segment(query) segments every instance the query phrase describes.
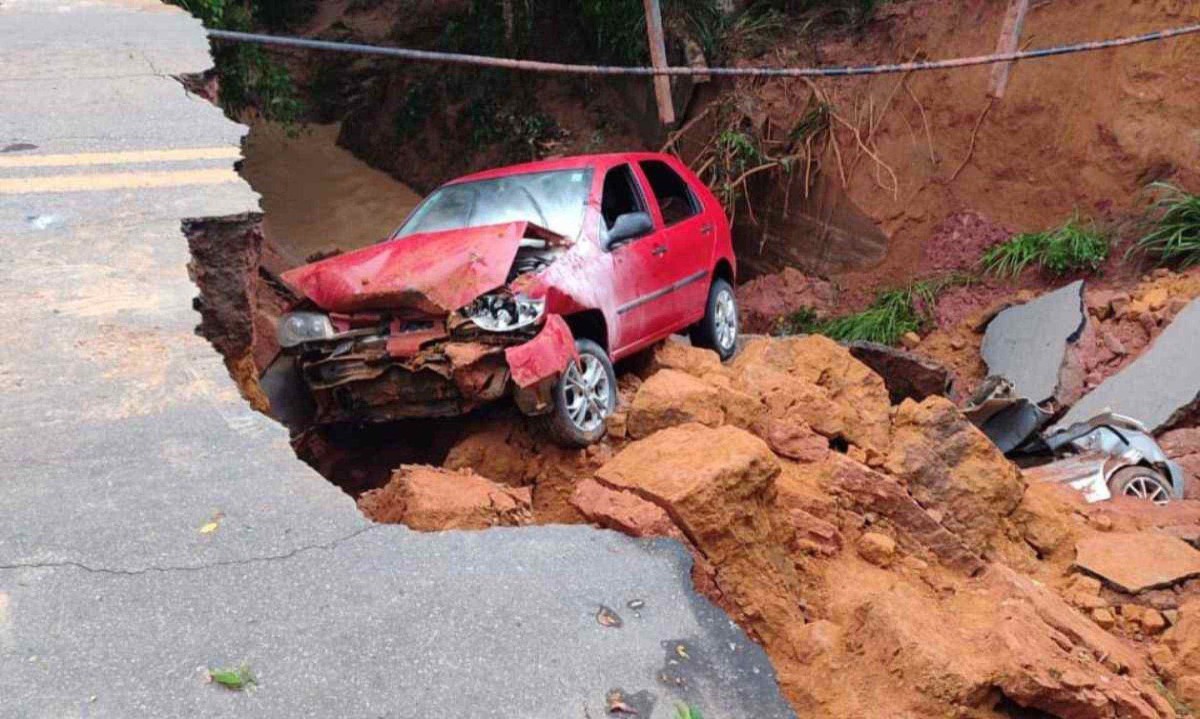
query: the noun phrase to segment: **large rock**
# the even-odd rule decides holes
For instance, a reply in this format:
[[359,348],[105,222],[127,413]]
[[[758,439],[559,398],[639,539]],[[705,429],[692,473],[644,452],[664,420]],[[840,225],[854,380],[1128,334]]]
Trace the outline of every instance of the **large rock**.
[[905,481],[913,497],[924,507],[939,514],[943,525],[980,553],[990,550],[995,539],[1005,531],[1004,522],[1021,501],[1025,485],[1020,473],[979,430],[970,423],[948,399],[932,397],[921,403],[906,401],[896,411],[891,448],[886,463],[887,470]]
[[673,522],[715,569],[715,583],[725,599],[772,652],[796,652],[795,631],[806,621],[799,609],[799,578],[787,550],[795,541],[791,523],[776,504],[774,480],[780,471],[779,462],[763,441],[743,430],[729,426],[713,429],[694,423],[660,431],[628,446],[597,471],[596,478],[610,488],[632,492],[664,509]]
[[1156,532],[1115,532],[1090,536],[1077,543],[1076,566],[1123,591],[1134,593],[1172,585],[1200,574],[1200,553],[1178,537]]
[[848,350],[825,337],[816,335],[783,339],[759,339],[748,342],[730,366],[743,392],[760,396],[768,406],[770,417],[777,418],[793,412],[819,433],[830,438],[840,438],[863,449],[869,457],[881,457],[887,450],[890,428],[890,403],[888,391],[882,379],[850,354]]
[[1168,680],[1172,688],[1180,700],[1193,707],[1200,706],[1200,599],[1192,599],[1179,608],[1177,621],[1163,636],[1162,645],[1168,650],[1166,654],[1156,654],[1156,665]]
[[1017,395],[1038,403],[1059,397],[1061,377],[1067,356],[1068,344],[1077,340],[1086,323],[1083,300],[1083,281],[1078,281],[1029,302],[1003,310],[988,325],[980,351],[991,375],[1003,376],[1013,383]]
[[725,413],[721,405],[721,397],[717,387],[690,374],[674,369],[662,369],[645,380],[638,389],[630,406],[627,417],[628,434],[637,440],[661,429],[691,422],[697,422],[710,427],[720,426],[725,420]]
[[928,552],[944,565],[958,572],[969,575],[977,574],[984,566],[978,554],[959,537],[949,531],[919,504],[894,478],[875,471],[847,457],[832,453],[826,465],[796,465],[789,469],[793,472],[805,472],[815,476],[833,494],[858,511],[875,514],[887,520],[910,542]]
[[1196,407],[1200,397],[1200,362],[1196,358],[1197,339],[1200,335],[1200,300],[1193,300],[1155,340],[1148,350],[1118,373],[1110,377],[1074,405],[1055,426],[1066,427],[1073,423],[1087,420],[1107,410],[1131,417],[1143,423],[1152,431],[1168,426]]
[[[1050,716],[1077,719],[1157,719],[1174,716],[1169,704],[1156,692],[1143,662],[1120,640],[1106,633],[1045,587],[1001,565],[991,565],[978,578],[962,582],[954,592],[940,594],[924,584],[875,567],[854,567],[842,562],[825,585],[824,616],[829,626],[811,626],[807,651],[796,665],[786,666],[781,674],[799,716],[886,718],[891,717],[936,717]],[[1006,700],[1012,713],[996,711],[999,701]]]
[[513,526],[527,523],[531,517],[532,496],[529,488],[513,488],[497,484],[470,471],[458,472],[417,465],[404,465],[395,471],[389,483],[384,487],[364,493],[358,501],[359,508],[368,518],[381,523],[402,523],[415,530],[430,531],[457,529],[484,529],[496,526]]
[[588,520],[603,527],[616,530],[635,537],[666,536],[684,540],[682,533],[674,525],[664,509],[630,491],[615,489],[604,485],[592,478],[585,478],[576,484],[571,501]]

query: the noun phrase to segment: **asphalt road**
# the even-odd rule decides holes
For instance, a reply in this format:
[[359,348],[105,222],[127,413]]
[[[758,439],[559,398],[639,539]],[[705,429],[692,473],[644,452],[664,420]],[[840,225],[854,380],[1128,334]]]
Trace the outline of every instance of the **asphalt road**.
[[[688,701],[714,719],[789,717],[763,652],[690,587],[687,554],[671,541],[645,542],[580,526],[431,534],[365,522],[347,497],[293,457],[284,429],[245,407],[214,350],[192,332],[197,321],[180,219],[258,210],[258,196],[232,171],[244,130],[202,99],[187,95],[172,75],[205,69],[211,62],[200,24],[177,10],[146,1],[1,0],[0,7],[0,346],[0,717],[588,717],[605,717],[605,693],[618,687],[651,718],[673,717],[675,701]],[[233,692],[205,682],[206,668],[247,662],[260,681],[251,692]],[[594,618],[600,605],[612,607],[626,619],[622,628],[603,627]]]

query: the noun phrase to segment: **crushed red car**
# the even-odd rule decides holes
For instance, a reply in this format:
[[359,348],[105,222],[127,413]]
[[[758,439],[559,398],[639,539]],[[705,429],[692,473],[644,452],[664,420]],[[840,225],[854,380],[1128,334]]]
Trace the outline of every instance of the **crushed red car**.
[[675,157],[648,152],[574,157],[491,170],[452,181],[430,194],[392,235],[381,243],[290,270],[282,279],[304,302],[279,320],[279,343],[293,359],[315,402],[318,424],[461,415],[484,403],[511,397],[522,412],[541,417],[556,442],[582,447],[601,438],[617,399],[613,362],[687,328],[694,343],[714,349],[723,359],[733,355],[737,334],[737,311],[733,285],[736,267],[728,222],[716,197]]

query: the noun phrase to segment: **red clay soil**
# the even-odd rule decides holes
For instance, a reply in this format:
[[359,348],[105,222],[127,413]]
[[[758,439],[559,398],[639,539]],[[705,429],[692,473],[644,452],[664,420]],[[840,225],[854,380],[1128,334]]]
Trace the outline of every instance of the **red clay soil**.
[[[1075,543],[1110,532],[1200,533],[1200,503],[1178,502],[1164,510],[1128,500],[1088,506],[1069,488],[1026,484],[1020,473],[944,398],[890,405],[882,380],[837,345],[821,337],[752,340],[736,361],[722,366],[710,352],[668,342],[644,363],[644,381],[628,380],[614,434],[589,451],[562,451],[527,431],[517,417],[474,426],[450,452],[447,469],[404,467],[384,489],[364,495],[359,505],[371,517],[426,529],[572,521],[589,522],[636,536],[672,536],[693,552],[695,585],[766,647],[784,692],[801,716],[846,717],[944,716],[1005,717],[1018,710],[1085,719],[1178,717],[1181,698],[1200,700],[1200,605],[1187,606],[1200,592],[1200,579],[1140,595],[1125,595],[1071,568]],[[441,493],[461,482],[471,491]]]

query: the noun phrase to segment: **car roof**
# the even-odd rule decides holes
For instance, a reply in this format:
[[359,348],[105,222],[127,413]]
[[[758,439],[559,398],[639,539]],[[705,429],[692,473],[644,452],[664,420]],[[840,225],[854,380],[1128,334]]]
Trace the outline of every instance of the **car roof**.
[[608,166],[622,162],[638,161],[649,159],[664,159],[670,157],[664,153],[646,152],[614,153],[581,155],[557,158],[490,169],[463,176],[446,183],[448,185],[480,180],[537,172],[578,169],[590,167]]

